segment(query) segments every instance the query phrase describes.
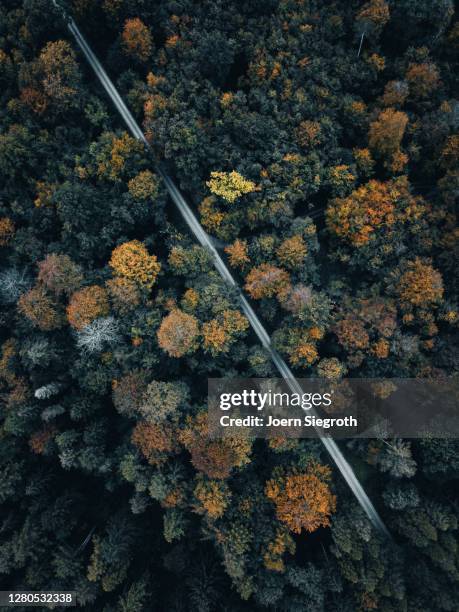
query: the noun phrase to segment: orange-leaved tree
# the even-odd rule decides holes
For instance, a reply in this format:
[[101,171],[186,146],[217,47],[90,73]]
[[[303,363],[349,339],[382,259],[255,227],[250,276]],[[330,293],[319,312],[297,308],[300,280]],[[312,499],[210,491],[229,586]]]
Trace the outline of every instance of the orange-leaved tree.
[[301,235],[296,235],[285,239],[280,245],[277,251],[277,258],[282,265],[290,269],[298,269],[304,262],[307,252],[307,247],[303,238]]
[[303,529],[310,532],[330,524],[330,517],[336,508],[336,498],[331,492],[329,486],[331,471],[329,467],[313,462],[304,470],[294,470],[286,471],[282,470],[274,474],[272,479],[267,482],[265,488],[265,494],[275,505],[277,518],[295,533],[300,533]]
[[146,61],[151,54],[153,47],[153,39],[150,30],[141,19],[138,18],[126,19],[122,34],[122,47],[126,54],[141,61]]
[[44,331],[49,331],[61,327],[64,321],[64,319],[58,309],[58,305],[50,297],[42,286],[36,286],[21,296],[18,301],[18,308],[19,312],[28,318],[35,326]]
[[137,447],[150,464],[159,466],[167,460],[168,455],[176,453],[179,448],[176,439],[176,432],[172,424],[166,422],[157,424],[153,424],[145,422],[140,422],[134,427],[130,441]]
[[243,268],[250,260],[248,253],[247,242],[244,240],[237,239],[235,242],[225,248],[225,252],[228,254],[231,266]]
[[406,73],[406,80],[408,81],[410,94],[414,97],[419,98],[425,98],[431,94],[439,85],[440,81],[439,73],[436,65],[430,62],[425,62],[421,63],[410,63],[410,64]]
[[232,470],[250,462],[251,441],[241,436],[216,439],[210,438],[208,428],[206,412],[200,412],[195,418],[189,417],[185,426],[179,435],[179,440],[191,454],[191,460],[195,468],[209,477],[215,479],[224,479],[228,478]]
[[395,154],[399,148],[404,135],[408,120],[406,113],[391,108],[387,108],[380,113],[375,121],[370,124],[369,132],[368,136],[370,149],[377,155],[384,157],[389,157]]
[[111,300],[114,310],[123,315],[133,309],[141,303],[141,295],[137,284],[133,280],[123,277],[116,277],[106,281],[105,285]]
[[78,89],[80,78],[80,72],[75,53],[69,43],[63,40],[56,40],[58,41],[48,42],[41,52],[39,58],[39,62],[42,75],[42,85],[46,96],[61,106],[64,105],[73,104],[77,98]]
[[226,482],[217,480],[210,480],[200,477],[194,490],[194,494],[196,501],[194,508],[197,513],[206,515],[212,519],[220,518],[224,513],[231,499],[231,492]]
[[245,331],[249,328],[249,324],[246,318],[239,311],[227,309],[217,317],[203,324],[202,328],[203,344],[204,349],[214,355],[227,351],[232,343]]
[[399,196],[405,195],[406,189],[397,189],[397,185],[394,181],[382,182],[375,180],[371,180],[367,183],[357,188],[347,198],[335,198],[330,202],[326,212],[326,221],[328,229],[337,236],[344,239],[354,246],[359,247],[368,243],[372,238],[379,227],[391,227],[396,222],[396,206]]
[[157,333],[158,343],[161,348],[172,357],[178,358],[192,352],[197,348],[198,342],[199,327],[198,320],[193,316],[184,312],[179,309],[174,309],[164,318]]
[[402,305],[409,305],[417,307],[428,307],[438,304],[442,299],[444,291],[442,277],[439,271],[434,268],[429,261],[424,261],[419,258],[417,258],[412,261],[408,261],[400,270],[400,275],[396,289]]
[[249,273],[246,278],[245,288],[253,299],[257,299],[273,297],[290,285],[290,277],[288,273],[281,268],[268,264],[261,264],[260,266],[253,268]]
[[155,256],[149,254],[144,244],[137,240],[133,240],[120,245],[113,250],[109,264],[115,275],[129,279],[136,282],[141,288],[150,289],[154,284],[161,268],[160,264]]
[[356,16],[356,20],[359,33],[364,33],[367,35],[371,35],[378,36],[381,32],[383,28],[389,20],[390,16],[389,5],[385,0],[371,0],[364,4]]
[[106,316],[109,312],[109,305],[107,293],[103,287],[96,285],[92,285],[79,290],[71,296],[67,309],[67,317],[71,326],[78,330],[82,329],[88,325],[97,318]]

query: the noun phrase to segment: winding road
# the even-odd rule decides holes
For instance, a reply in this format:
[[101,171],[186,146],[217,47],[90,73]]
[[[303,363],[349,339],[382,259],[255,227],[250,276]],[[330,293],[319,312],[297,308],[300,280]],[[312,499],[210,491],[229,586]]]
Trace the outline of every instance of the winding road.
[[[174,182],[164,169],[159,165],[156,170],[163,180],[172,200],[179,210],[189,228],[199,242],[212,256],[214,266],[226,282],[237,290],[241,308],[264,348],[268,351],[280,375],[284,379],[292,392],[302,394],[303,390],[285,361],[272,346],[270,337],[266,330],[207,234],[202,227],[188,204]],[[63,13],[64,18],[71,33],[133,136],[144,143],[146,147],[150,148],[148,141],[101,64],[93,52],[73,20]],[[390,534],[373,504],[334,439],[323,435],[319,432],[321,441],[362,508],[377,531],[390,539]],[[53,0],[54,6],[62,12],[62,8]]]

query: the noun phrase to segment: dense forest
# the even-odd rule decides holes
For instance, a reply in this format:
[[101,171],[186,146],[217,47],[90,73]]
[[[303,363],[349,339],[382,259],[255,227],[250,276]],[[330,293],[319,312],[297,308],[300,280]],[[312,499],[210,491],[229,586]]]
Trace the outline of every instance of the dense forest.
[[[239,307],[235,291],[221,280],[207,251],[197,244],[173,205],[155,168],[161,161],[176,180],[272,336],[274,345],[299,377],[435,378],[458,377],[458,233],[455,210],[459,187],[458,23],[453,0],[200,0],[70,0],[60,3],[83,31],[147,136],[149,151],[128,132],[73,41],[60,12],[47,0],[2,0],[0,16],[0,590],[75,590],[82,609],[100,612],[174,611],[387,612],[457,612],[459,599],[459,442],[452,438],[341,440],[339,445],[390,531],[392,542],[375,531],[318,439],[212,439],[207,432],[207,378],[212,377],[269,377],[277,374]],[[378,390],[383,398],[391,383]]]

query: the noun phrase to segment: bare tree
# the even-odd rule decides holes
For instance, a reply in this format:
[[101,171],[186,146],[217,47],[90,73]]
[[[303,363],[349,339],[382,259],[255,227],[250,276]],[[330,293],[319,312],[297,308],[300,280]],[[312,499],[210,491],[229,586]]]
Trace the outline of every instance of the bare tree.
[[7,304],[12,304],[16,302],[22,294],[28,290],[30,286],[30,281],[25,270],[19,270],[16,268],[11,268],[0,272],[0,303]]
[[77,339],[77,344],[78,348],[85,352],[89,353],[98,352],[102,350],[104,346],[114,344],[119,341],[118,325],[113,317],[106,317],[97,319],[76,333]]

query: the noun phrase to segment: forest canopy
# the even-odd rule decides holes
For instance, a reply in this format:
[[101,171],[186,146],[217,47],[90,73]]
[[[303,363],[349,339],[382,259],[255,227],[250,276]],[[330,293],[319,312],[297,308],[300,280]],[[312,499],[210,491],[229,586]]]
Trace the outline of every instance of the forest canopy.
[[455,612],[459,598],[459,443],[453,438],[343,440],[339,446],[382,518],[394,541],[376,532],[319,440],[211,438],[206,420],[207,378],[274,377],[275,369],[240,308],[236,290],[221,279],[207,250],[198,245],[172,204],[156,166],[160,161],[183,193],[271,335],[273,344],[299,378],[442,378],[458,376],[458,236],[456,210],[459,182],[458,20],[452,0],[380,0],[336,2],[309,0],[157,0],[66,0],[60,4],[75,19],[145,133],[150,149],[130,135],[71,37],[60,11],[44,0],[5,0],[0,8],[0,576],[3,589],[77,592],[80,607],[99,612],[134,612],[145,610],[328,612],[381,611]]

